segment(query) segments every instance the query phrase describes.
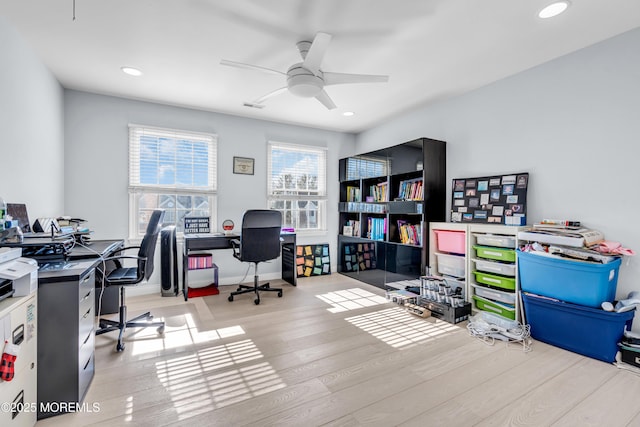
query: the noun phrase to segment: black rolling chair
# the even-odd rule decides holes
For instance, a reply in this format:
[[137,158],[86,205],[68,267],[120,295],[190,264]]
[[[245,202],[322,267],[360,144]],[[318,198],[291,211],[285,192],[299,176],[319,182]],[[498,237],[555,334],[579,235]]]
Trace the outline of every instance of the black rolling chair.
[[280,256],[281,242],[280,238],[282,219],[281,212],[273,210],[249,210],[244,213],[240,239],[231,241],[235,257],[241,261],[254,263],[255,269],[254,282],[253,286],[244,285],[240,284],[237,290],[229,295],[228,300],[233,301],[235,295],[255,292],[255,298],[254,302],[257,306],[260,302],[260,291],[277,292],[278,297],[282,297],[282,288],[270,288],[269,283],[258,285],[258,263],[274,259]]
[[[136,256],[117,255],[105,259],[105,261],[113,260],[117,267],[105,275],[104,280],[105,286],[120,286],[120,297],[119,320],[115,321],[106,319],[99,319],[99,328],[95,335],[99,335],[117,330],[119,334],[116,348],[118,352],[124,350],[123,334],[128,327],[142,328],[147,327],[157,327],[158,333],[163,334],[165,326],[164,322],[152,322],[152,315],[147,312],[130,320],[126,320],[127,310],[125,303],[125,286],[134,285],[144,280],[148,280],[154,270],[154,256],[157,239],[165,212],[161,210],[155,210],[152,214],[144,236],[140,245],[122,248],[119,252],[137,248],[138,252]],[[136,267],[124,267],[120,261],[125,259],[134,259],[138,261]]]

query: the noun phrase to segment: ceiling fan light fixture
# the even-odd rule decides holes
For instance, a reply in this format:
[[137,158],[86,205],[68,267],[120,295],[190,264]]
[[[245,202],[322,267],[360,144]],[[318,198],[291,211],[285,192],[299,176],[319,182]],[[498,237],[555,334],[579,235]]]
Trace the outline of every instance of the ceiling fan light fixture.
[[542,19],[546,19],[554,17],[564,12],[569,6],[569,1],[563,0],[565,1],[560,1],[552,3],[540,10],[537,16]]
[[342,113],[343,116],[348,117],[354,116],[356,114],[352,111],[346,111]]
[[122,72],[123,72],[126,74],[136,77],[142,76],[142,71],[136,68],[132,67],[122,66],[124,67],[121,67]]
[[314,75],[304,74],[296,74],[298,75],[293,75],[288,78],[287,82],[289,90],[292,94],[302,97],[309,98],[314,97],[322,91],[324,84],[321,78]]

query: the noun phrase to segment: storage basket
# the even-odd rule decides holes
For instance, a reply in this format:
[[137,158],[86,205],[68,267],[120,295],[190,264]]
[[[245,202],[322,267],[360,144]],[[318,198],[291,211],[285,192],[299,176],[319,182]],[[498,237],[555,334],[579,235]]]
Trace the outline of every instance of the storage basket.
[[516,285],[515,278],[511,277],[505,277],[484,272],[474,271],[476,277],[476,281],[483,284],[494,287],[511,290],[515,290]]
[[589,262],[577,261],[518,251],[519,280],[520,279],[521,290],[550,297],[564,301],[596,308],[601,306],[602,301],[612,302],[615,298],[619,268],[621,263],[621,259],[605,264],[598,264]]
[[495,289],[491,289],[476,285],[472,285],[475,291],[475,294],[481,297],[507,304],[514,305],[516,300],[516,292],[510,292],[502,291]]
[[476,308],[483,311],[487,311],[504,317],[515,321],[516,313],[514,307],[510,307],[500,303],[486,299],[477,295],[473,295],[473,299],[476,305]]
[[488,234],[474,234],[478,245],[492,246],[497,247],[512,248],[516,248],[516,240],[515,236],[511,236]]
[[522,293],[526,320],[531,329],[531,336],[536,339],[561,348],[606,362],[614,362],[618,348],[618,344],[624,333],[625,325],[630,331],[636,310],[618,313],[606,311],[569,303],[555,301],[530,294]]
[[448,275],[456,277],[465,277],[465,260],[464,256],[453,255],[436,253],[437,261],[437,272],[444,275]]
[[476,251],[477,256],[481,258],[503,261],[508,262],[515,262],[516,258],[516,254],[515,250],[511,249],[507,249],[494,247],[489,247],[474,245],[473,247]]
[[437,241],[437,245],[438,251],[453,253],[458,254],[466,254],[466,235],[464,231],[436,230],[433,231],[436,233]]
[[487,260],[477,259],[471,259],[475,264],[477,270],[492,273],[508,276],[515,276],[516,271],[516,267],[515,263],[510,263],[496,262]]

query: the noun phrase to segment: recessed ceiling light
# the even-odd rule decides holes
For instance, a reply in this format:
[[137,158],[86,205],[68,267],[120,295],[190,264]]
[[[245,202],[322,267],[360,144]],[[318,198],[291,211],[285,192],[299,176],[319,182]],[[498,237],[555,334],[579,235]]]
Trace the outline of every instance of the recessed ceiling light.
[[569,5],[569,1],[558,1],[560,2],[555,2],[547,6],[541,10],[538,14],[539,17],[543,19],[554,17],[562,13],[567,9]]
[[120,69],[125,73],[132,76],[141,76],[143,73],[139,69],[131,67],[127,67],[125,66]]
[[349,117],[354,115],[355,113],[351,111],[345,111],[347,112],[343,112],[343,116]]

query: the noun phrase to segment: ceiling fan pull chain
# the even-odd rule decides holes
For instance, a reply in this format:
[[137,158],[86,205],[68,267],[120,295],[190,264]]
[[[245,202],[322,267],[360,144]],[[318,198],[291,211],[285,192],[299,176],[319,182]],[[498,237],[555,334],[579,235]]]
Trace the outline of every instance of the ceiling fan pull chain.
[[75,12],[76,8],[76,0],[73,0],[73,13],[72,20],[74,21],[76,20],[76,16]]

